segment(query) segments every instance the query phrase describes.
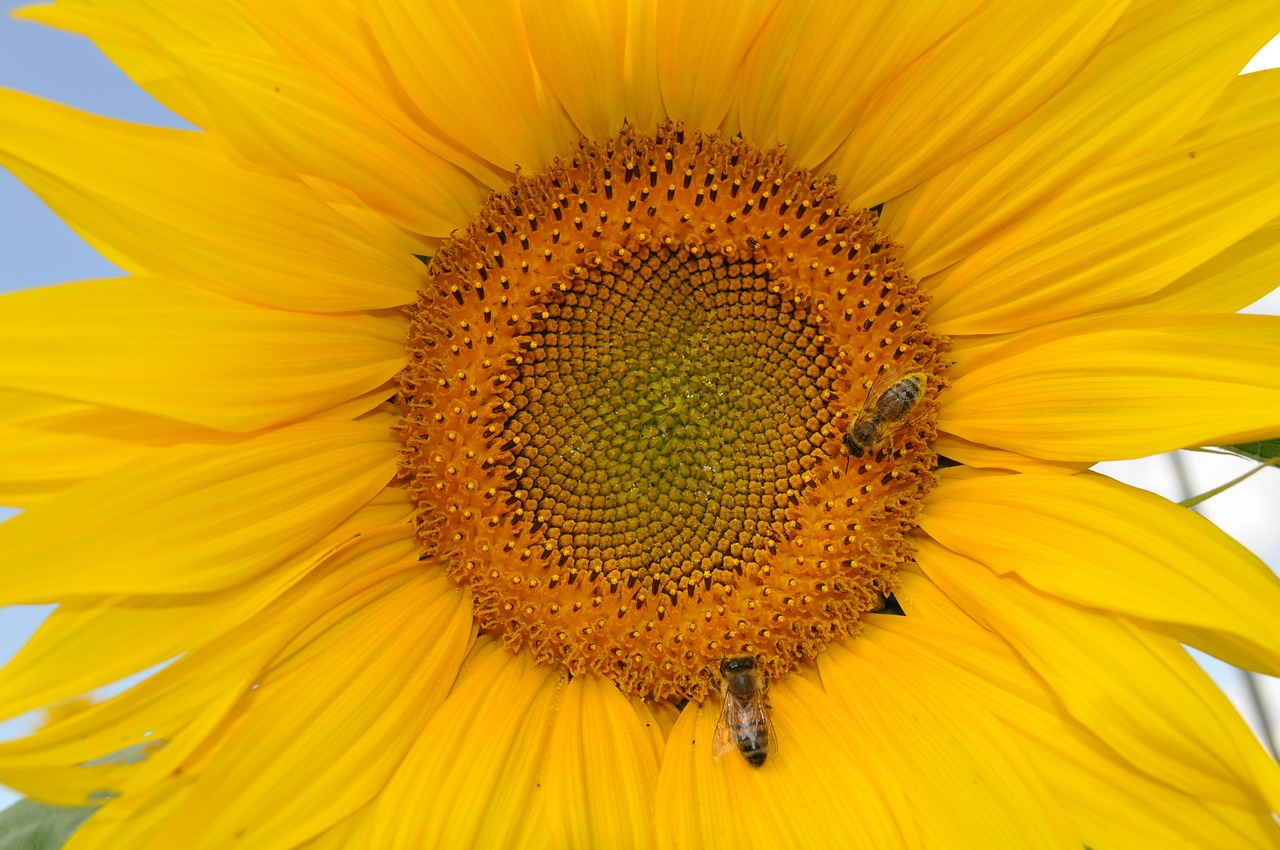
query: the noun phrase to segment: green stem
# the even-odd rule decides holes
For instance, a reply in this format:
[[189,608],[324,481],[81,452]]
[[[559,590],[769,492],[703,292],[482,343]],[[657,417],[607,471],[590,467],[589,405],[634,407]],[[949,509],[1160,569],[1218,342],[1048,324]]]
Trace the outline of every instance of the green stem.
[[[1259,464],[1255,467],[1233,480],[1196,496],[1185,499],[1179,502],[1180,506],[1193,509],[1205,501],[1237,485],[1263,469],[1280,465],[1280,455]],[[1175,464],[1175,468],[1185,493],[1189,490],[1180,458]]]

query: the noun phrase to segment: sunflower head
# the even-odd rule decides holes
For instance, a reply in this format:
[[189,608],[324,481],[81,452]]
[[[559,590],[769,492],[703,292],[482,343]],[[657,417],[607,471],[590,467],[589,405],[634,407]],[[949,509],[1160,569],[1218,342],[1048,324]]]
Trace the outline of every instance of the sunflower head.
[[[410,326],[411,360],[401,377],[403,475],[418,508],[418,534],[426,552],[474,590],[478,621],[514,647],[529,643],[538,659],[612,678],[626,693],[704,700],[723,656],[755,655],[771,678],[781,676],[837,638],[855,633],[861,614],[881,608],[897,567],[910,557],[905,535],[932,480],[935,397],[942,384],[942,342],[924,324],[925,302],[872,213],[840,204],[834,181],[792,166],[782,148],[762,150],[740,139],[726,140],[667,122],[651,136],[630,129],[603,143],[583,141],[573,155],[493,196],[469,226],[434,255]],[[927,400],[862,436],[856,467],[849,464],[848,434],[868,426],[864,412],[877,384],[903,374]]]
[[[1273,288],[1280,265],[1280,75],[1236,73],[1280,24],[1275,1],[864,3],[334,0],[62,0],[21,13],[82,33],[199,131],[129,125],[0,89],[0,160],[128,276],[11,293],[0,304],[0,501],[24,512],[0,525],[0,604],[59,604],[0,676],[0,719],[55,705],[32,736],[0,743],[0,781],[44,802],[102,806],[71,841],[78,850],[105,848],[804,848],[1279,847],[1280,769],[1183,649],[1191,645],[1244,668],[1280,675],[1280,579],[1195,513],[1088,471],[1098,461],[1273,437],[1280,429],[1280,320],[1231,314]],[[142,669],[153,673],[119,696],[55,706]]]

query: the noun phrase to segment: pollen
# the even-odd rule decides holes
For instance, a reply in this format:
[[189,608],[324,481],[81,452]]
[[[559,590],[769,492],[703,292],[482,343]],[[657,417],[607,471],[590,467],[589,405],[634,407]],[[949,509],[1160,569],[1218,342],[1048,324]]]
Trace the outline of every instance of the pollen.
[[[409,328],[409,364],[400,377],[402,476],[413,501],[423,559],[438,562],[472,591],[478,624],[514,648],[528,645],[540,661],[610,678],[625,692],[652,699],[706,699],[723,657],[752,654],[772,680],[784,676],[838,638],[856,634],[863,614],[883,607],[897,569],[912,559],[910,536],[923,495],[932,487],[937,393],[944,388],[945,341],[924,325],[925,298],[904,272],[896,246],[877,229],[876,213],[840,204],[834,181],[790,166],[784,151],[692,132],[668,122],[650,136],[629,130],[603,143],[582,142],[574,155],[492,197],[474,220],[431,258]],[[907,375],[918,388],[909,411],[889,417],[877,395]],[[850,429],[869,420],[875,425],[857,457],[848,450]]]

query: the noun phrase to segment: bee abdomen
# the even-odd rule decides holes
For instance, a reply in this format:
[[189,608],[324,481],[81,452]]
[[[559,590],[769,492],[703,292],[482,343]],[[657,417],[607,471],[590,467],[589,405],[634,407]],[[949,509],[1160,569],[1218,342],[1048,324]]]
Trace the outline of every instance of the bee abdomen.
[[741,753],[750,764],[757,767],[763,764],[768,754],[769,748],[769,732],[767,724],[763,722],[756,722],[742,732],[737,738],[738,747]]

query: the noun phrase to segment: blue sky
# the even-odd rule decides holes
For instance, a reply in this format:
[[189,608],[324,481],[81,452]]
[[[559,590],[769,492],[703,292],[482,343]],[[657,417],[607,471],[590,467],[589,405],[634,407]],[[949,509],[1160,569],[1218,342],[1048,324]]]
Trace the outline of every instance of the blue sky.
[[[0,86],[15,88],[98,113],[129,120],[167,126],[188,126],[135,86],[86,39],[9,18],[8,12],[24,4],[0,0]],[[48,285],[64,281],[117,275],[121,272],[84,243],[17,180],[0,168],[0,291]],[[1280,528],[1271,520],[1280,501],[1280,472],[1268,471],[1251,479],[1251,483],[1208,505],[1206,514],[1276,567],[1280,567]],[[1104,465],[1107,473],[1173,498],[1181,498],[1179,486],[1166,457],[1137,462]],[[12,656],[42,619],[48,607],[18,606],[0,609],[0,664]],[[1194,491],[1206,490],[1239,474],[1242,465],[1199,456],[1187,457]],[[1211,671],[1230,696],[1240,697],[1240,680],[1236,671],[1216,664]],[[1250,67],[1280,67],[1280,43],[1277,39]],[[29,717],[0,724],[0,740],[22,734],[30,728]],[[1280,687],[1272,680],[1263,685],[1273,694],[1272,705],[1280,705]],[[1272,298],[1259,311],[1280,313],[1280,300]],[[7,805],[14,796],[0,785],[0,809]],[[0,520],[12,514],[0,507]]]

